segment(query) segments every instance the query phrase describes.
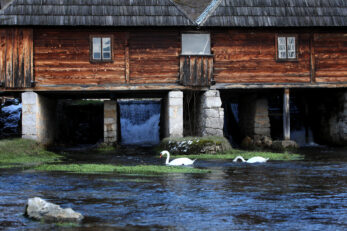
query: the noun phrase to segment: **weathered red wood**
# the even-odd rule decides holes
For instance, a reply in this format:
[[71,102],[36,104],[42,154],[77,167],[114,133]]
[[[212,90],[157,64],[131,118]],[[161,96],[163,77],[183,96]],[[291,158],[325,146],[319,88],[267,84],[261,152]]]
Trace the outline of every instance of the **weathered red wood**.
[[217,31],[212,34],[212,42],[213,44],[212,51],[214,55],[214,80],[218,83],[274,83],[299,82],[301,83],[310,81],[310,39],[309,34],[298,34],[298,61],[292,62],[280,62],[276,61],[276,57],[275,38],[277,33],[272,31],[267,32],[240,30],[229,30],[229,32],[223,31]]
[[192,86],[197,87],[208,86],[210,85],[213,71],[213,56],[203,56],[185,55],[181,55],[180,60],[180,83],[184,85],[185,86]]
[[6,35],[6,30],[4,29],[0,29],[0,85],[1,85],[5,84],[6,76],[6,47],[7,49],[6,42],[7,42]]
[[150,31],[146,30],[141,30],[139,31],[134,31],[129,33],[130,65],[130,83],[136,84],[167,83],[174,83],[178,80],[179,72],[179,68],[180,39],[180,35],[179,30],[165,30],[161,31],[157,30]]
[[31,51],[33,46],[32,33],[32,29],[26,28],[7,28],[0,30],[1,41],[0,42],[0,81],[5,87],[10,89],[17,88],[24,88],[32,86],[30,85],[33,75],[32,69],[33,63],[33,56]]
[[[212,57],[192,56],[188,59],[184,56],[180,56],[181,50],[181,29],[173,28],[144,29],[122,28],[34,28],[34,39],[32,29],[26,28],[0,28],[0,83],[5,82],[8,90],[30,87],[35,75],[36,90],[48,89],[47,86],[54,86],[56,90],[61,85],[63,89],[76,90],[81,86],[92,86],[87,89],[103,89],[96,86],[120,86],[127,85],[138,86],[143,85],[144,89],[151,84],[157,85],[158,89],[171,88],[179,80],[185,83],[185,88],[209,86],[212,80],[221,85],[230,86],[234,84],[269,84],[274,86],[282,84],[294,84],[309,85],[309,83],[323,83],[343,84],[347,82],[347,35],[343,32],[328,31],[324,33],[317,29],[312,32],[304,29],[287,31],[298,35],[298,60],[293,62],[276,62],[275,36],[279,32],[284,33],[276,29],[268,30],[246,29],[211,29]],[[89,36],[94,34],[108,34],[114,36],[113,47],[113,63],[90,63],[90,45]]]
[[315,77],[316,81],[320,83],[329,82],[347,82],[347,34],[343,33],[315,33],[314,40],[315,68]]

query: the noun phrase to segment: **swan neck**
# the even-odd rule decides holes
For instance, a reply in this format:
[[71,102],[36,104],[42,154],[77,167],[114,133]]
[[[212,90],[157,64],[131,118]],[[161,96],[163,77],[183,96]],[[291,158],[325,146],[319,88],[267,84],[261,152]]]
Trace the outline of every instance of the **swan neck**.
[[237,162],[239,160],[243,161],[241,162],[246,162],[246,160],[241,156],[237,156],[239,157],[236,157],[234,161]]
[[165,152],[165,153],[167,156],[166,160],[166,164],[169,164],[170,154],[169,152]]

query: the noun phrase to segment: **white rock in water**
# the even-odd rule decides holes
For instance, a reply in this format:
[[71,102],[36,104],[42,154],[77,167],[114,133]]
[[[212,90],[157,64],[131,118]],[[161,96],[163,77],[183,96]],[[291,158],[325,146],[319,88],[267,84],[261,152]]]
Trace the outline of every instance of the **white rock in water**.
[[82,214],[77,212],[76,212],[70,208],[63,209],[58,205],[56,205],[52,203],[47,202],[39,197],[34,197],[36,198],[32,198],[28,199],[28,203],[26,209],[26,215],[30,218],[38,220],[52,221],[67,222],[79,222],[84,218]]

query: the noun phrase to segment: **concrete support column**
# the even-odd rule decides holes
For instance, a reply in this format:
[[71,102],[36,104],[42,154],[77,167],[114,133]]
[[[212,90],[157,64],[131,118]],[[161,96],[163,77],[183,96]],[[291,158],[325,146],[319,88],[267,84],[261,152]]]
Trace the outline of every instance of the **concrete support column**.
[[117,115],[117,101],[113,100],[106,100],[108,101],[104,101],[104,143],[108,145],[112,145],[116,143],[117,143],[117,126],[118,122]]
[[201,97],[200,105],[199,110],[199,132],[201,136],[223,136],[224,116],[224,110],[222,107],[222,102],[220,96],[219,90],[209,90],[204,93]]
[[55,138],[56,132],[56,101],[40,95],[34,92],[23,92],[22,95],[22,138],[30,139],[35,140],[42,144],[47,145],[53,143]]
[[183,92],[181,91],[171,91],[168,93],[168,97],[166,101],[165,122],[165,136],[168,137],[183,137]]

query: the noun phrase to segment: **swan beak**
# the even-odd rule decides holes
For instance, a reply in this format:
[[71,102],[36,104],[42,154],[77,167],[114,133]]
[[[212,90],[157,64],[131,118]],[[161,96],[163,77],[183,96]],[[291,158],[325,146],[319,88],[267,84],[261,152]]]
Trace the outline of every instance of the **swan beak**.
[[160,158],[162,158],[162,154],[160,154]]

